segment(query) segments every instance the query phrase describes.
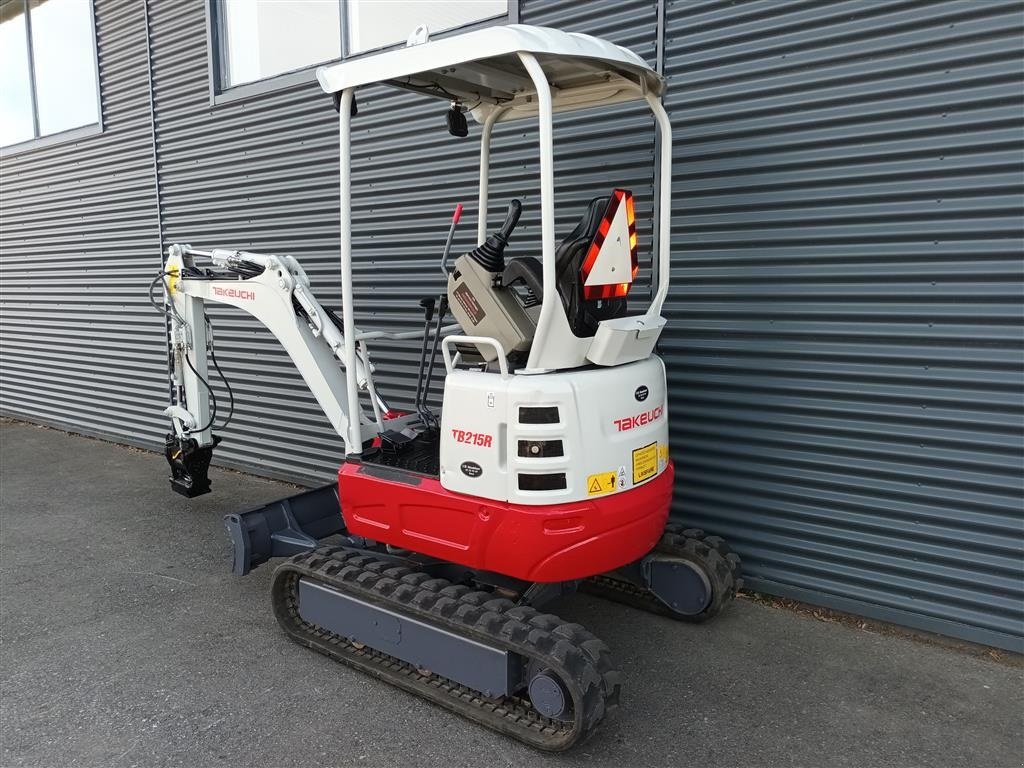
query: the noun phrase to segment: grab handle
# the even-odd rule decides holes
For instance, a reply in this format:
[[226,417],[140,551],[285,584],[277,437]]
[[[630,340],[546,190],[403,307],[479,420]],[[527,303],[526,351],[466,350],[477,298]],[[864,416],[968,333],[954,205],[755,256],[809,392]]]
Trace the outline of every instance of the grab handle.
[[446,336],[442,341],[442,352],[447,372],[451,373],[453,369],[453,360],[451,348],[456,343],[473,344],[482,344],[491,346],[496,350],[500,373],[503,378],[510,377],[508,365],[503,347],[496,339],[490,337],[476,336]]

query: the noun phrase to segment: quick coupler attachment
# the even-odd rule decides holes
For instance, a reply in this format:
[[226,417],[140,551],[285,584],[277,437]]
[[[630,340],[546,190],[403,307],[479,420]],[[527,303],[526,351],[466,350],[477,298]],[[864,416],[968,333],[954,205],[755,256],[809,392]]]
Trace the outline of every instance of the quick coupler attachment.
[[273,502],[248,512],[226,515],[224,519],[226,528],[232,543],[233,561],[232,571],[236,575],[246,575],[254,568],[272,558],[296,555],[316,548],[320,539],[345,532],[336,483],[331,484]]
[[173,434],[167,434],[165,441],[165,455],[171,470],[170,484],[174,491],[189,498],[210,492],[210,483],[208,472],[214,448],[222,439],[214,434],[212,444],[200,447],[194,438],[181,438]]

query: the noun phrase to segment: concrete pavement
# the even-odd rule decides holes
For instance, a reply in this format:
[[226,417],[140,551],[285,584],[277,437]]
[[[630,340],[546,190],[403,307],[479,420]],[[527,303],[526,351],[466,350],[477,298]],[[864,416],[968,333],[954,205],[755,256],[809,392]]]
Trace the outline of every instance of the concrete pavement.
[[0,426],[0,763],[4,766],[446,766],[910,766],[1021,766],[1024,674],[1019,668],[912,639],[857,630],[743,600],[710,625],[686,626],[581,595],[551,610],[590,627],[611,646],[624,671],[623,708],[582,748],[563,756],[537,753],[289,642],[278,629],[269,608],[267,566],[242,579],[231,577],[221,515],[296,492],[289,485],[213,469],[214,493],[189,501],[169,491],[163,457],[17,422]]

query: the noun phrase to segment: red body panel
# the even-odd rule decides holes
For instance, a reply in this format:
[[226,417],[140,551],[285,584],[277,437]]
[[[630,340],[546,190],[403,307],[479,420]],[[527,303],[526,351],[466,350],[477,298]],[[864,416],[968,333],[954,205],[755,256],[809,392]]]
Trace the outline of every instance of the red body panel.
[[344,521],[350,533],[477,569],[492,571],[528,581],[551,582],[580,579],[620,567],[646,555],[660,538],[667,518],[672,495],[674,470],[671,462],[664,472],[641,486],[615,494],[570,503],[536,506],[505,503],[449,492],[435,479],[403,474],[401,481],[387,477],[374,466],[347,462],[339,468],[339,493]]

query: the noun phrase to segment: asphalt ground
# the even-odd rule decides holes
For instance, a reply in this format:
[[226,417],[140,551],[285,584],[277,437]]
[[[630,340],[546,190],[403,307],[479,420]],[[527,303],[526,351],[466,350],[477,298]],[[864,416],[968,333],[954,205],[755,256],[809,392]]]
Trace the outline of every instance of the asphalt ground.
[[268,596],[270,568],[262,567],[243,579],[231,576],[221,517],[296,492],[289,485],[213,469],[214,492],[191,501],[171,493],[163,457],[21,423],[0,424],[0,764],[7,766],[564,766],[1020,766],[1024,760],[1024,674],[1019,666],[885,632],[870,632],[741,599],[712,623],[693,627],[579,595],[551,610],[586,625],[609,643],[624,673],[623,706],[584,746],[562,756],[538,753],[286,640],[271,614]]

